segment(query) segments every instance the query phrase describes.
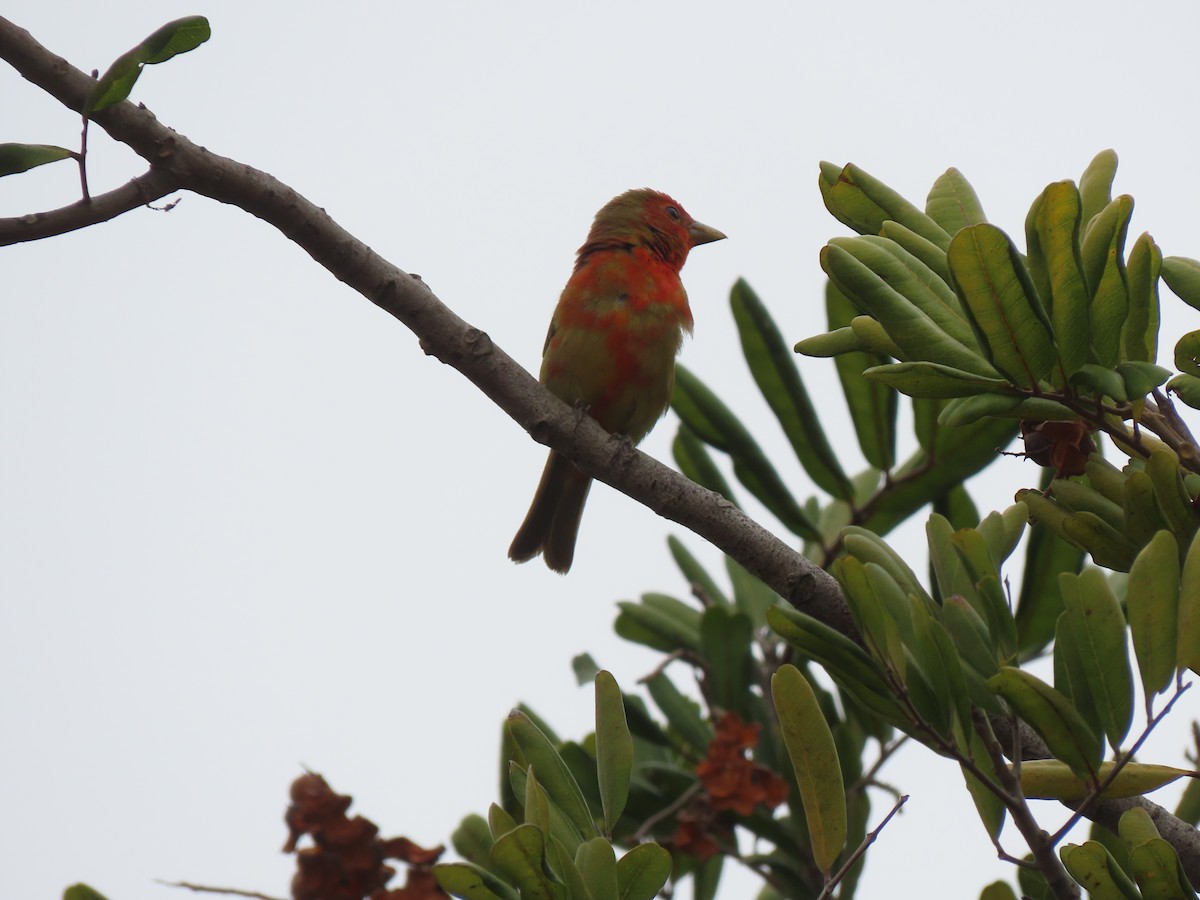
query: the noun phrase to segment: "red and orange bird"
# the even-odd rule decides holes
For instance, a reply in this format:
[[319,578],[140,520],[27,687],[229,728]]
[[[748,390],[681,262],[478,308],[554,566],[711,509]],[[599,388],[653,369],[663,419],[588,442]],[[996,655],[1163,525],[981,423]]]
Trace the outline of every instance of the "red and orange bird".
[[[691,333],[693,320],[680,272],[692,247],[726,238],[722,232],[694,220],[671,196],[648,188],[627,191],[608,202],[597,214],[552,317],[543,352],[540,381],[557,397],[588,413],[609,432],[626,435],[636,445],[669,408],[674,384],[674,362],[685,332]],[[551,451],[531,506],[509,549],[509,558],[522,563],[541,553],[549,569],[566,574],[572,563],[579,523],[592,480],[564,456]]]

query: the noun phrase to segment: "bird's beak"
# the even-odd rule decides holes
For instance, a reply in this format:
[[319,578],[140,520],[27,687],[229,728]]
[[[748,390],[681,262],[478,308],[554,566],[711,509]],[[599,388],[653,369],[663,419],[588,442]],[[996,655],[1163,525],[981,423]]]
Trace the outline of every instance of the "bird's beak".
[[728,236],[716,229],[699,222],[694,222],[687,228],[693,245],[694,246],[724,239]]

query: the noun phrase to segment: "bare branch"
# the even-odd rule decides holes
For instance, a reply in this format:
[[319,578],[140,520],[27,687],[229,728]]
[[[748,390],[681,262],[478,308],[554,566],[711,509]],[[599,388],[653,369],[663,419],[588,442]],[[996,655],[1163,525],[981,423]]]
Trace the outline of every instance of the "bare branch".
[[104,222],[157,200],[179,188],[178,181],[174,175],[164,170],[152,168],[143,175],[112,191],[55,210],[9,218],[0,218],[0,247],[55,236]]

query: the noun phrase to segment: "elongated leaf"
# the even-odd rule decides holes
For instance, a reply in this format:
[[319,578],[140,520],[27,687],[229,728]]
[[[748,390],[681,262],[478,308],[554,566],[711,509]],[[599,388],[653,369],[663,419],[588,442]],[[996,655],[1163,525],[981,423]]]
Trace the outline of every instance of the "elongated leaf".
[[1080,192],[1082,200],[1082,222],[1085,230],[1089,227],[1092,219],[1112,201],[1111,191],[1117,168],[1118,160],[1116,153],[1109,148],[1097,154],[1090,162],[1080,179]]
[[[1006,816],[1006,810],[995,793],[986,786],[968,768],[960,767],[966,784],[982,823],[990,836],[995,839],[1000,836]],[[974,728],[963,737],[968,753],[976,767],[996,781],[993,763],[981,736]]]
[[947,253],[954,285],[976,330],[980,344],[989,360],[1003,375],[1020,387],[1033,388],[1049,371],[1057,356],[1051,328],[1017,250],[1004,232],[994,226],[983,224],[962,229],[952,241]]
[[497,840],[492,851],[492,863],[513,883],[519,888],[523,900],[554,900],[554,892],[550,881],[544,870],[545,842],[543,832],[532,824],[523,824]]
[[790,664],[777,669],[771,680],[772,696],[780,727],[803,803],[814,860],[827,879],[847,839],[847,808],[841,769],[833,736],[811,686],[799,670]]
[[730,409],[698,379],[682,366],[677,366],[673,407],[679,416],[705,442],[730,454],[737,477],[782,523],[797,535],[805,539],[820,540],[819,531],[804,513],[758,444]]
[[98,80],[89,94],[82,111],[85,117],[126,99],[145,65],[162,63],[180,54],[194,49],[210,38],[211,30],[207,19],[202,16],[188,16],[165,24],[150,35],[138,45],[118,58]]
[[1060,856],[1066,868],[1079,884],[1086,886],[1090,900],[1142,900],[1133,882],[1124,873],[1107,848],[1098,841],[1089,841],[1082,845],[1068,844],[1060,848]]
[[1183,872],[1178,855],[1171,844],[1162,838],[1157,838],[1131,848],[1129,864],[1142,895],[1142,900],[1195,900],[1196,894]]
[[[1075,803],[1084,799],[1094,786],[1089,779],[1079,779],[1065,763],[1057,760],[1043,759],[1022,761],[1019,778],[1023,793],[1029,798],[1054,799]],[[1142,795],[1154,791],[1183,777],[1196,777],[1197,773],[1189,770],[1153,764],[1129,763],[1122,767],[1113,781],[1100,796],[1104,799],[1116,799]],[[1109,761],[1101,764],[1098,771],[1100,781],[1107,780],[1117,763]]]
[[1200,261],[1182,256],[1169,256],[1163,258],[1161,276],[1173,293],[1193,308],[1200,309]]
[[468,814],[451,835],[451,843],[457,853],[466,860],[484,868],[491,868],[490,852],[494,842],[489,823],[478,814]]
[[1097,569],[1088,569],[1078,575],[1063,573],[1059,578],[1066,611],[1059,625],[1059,643],[1066,637],[1077,648],[1085,679],[1086,690],[1099,715],[1101,725],[1115,753],[1128,733],[1133,713],[1133,679],[1125,636],[1125,616],[1104,575]]
[[885,220],[893,219],[942,248],[949,242],[949,234],[930,217],[884,184],[853,164],[848,164],[838,172],[835,179],[829,179],[828,174],[834,167],[822,163],[822,195],[828,209],[836,218],[863,234],[878,234]]
[[530,718],[517,710],[509,715],[507,726],[549,797],[564,813],[582,836],[589,837],[596,835],[595,824],[582,792],[566,765],[551,742]]
[[986,218],[977,194],[962,173],[957,168],[949,168],[934,182],[926,201],[926,212],[948,235],[952,236],[965,227],[986,222]]
[[642,603],[621,600],[618,604],[620,610],[614,628],[617,634],[626,639],[668,653],[677,650],[699,651],[698,614],[694,623],[684,619],[672,611]]
[[1121,334],[1120,359],[1153,363],[1157,357],[1160,316],[1158,281],[1162,271],[1163,259],[1161,250],[1148,233],[1143,233],[1137,240],[1130,251],[1126,273],[1129,303],[1128,312]]
[[619,900],[617,861],[611,843],[602,838],[595,838],[581,844],[576,854],[575,863],[591,893],[593,900]]
[[618,900],[652,900],[664,886],[672,871],[672,858],[670,853],[656,843],[644,843],[634,847],[618,860],[616,866]]
[[1200,673],[1200,532],[1190,543],[1182,569],[1178,608],[1177,643],[1177,654],[1176,665],[1181,669],[1185,668]]
[[1153,696],[1167,688],[1175,671],[1181,576],[1178,542],[1168,530],[1158,532],[1140,552],[1131,569],[1126,595],[1130,630],[1147,704]]
[[671,729],[697,757],[703,755],[714,736],[712,727],[701,715],[695,702],[681,693],[665,672],[660,672],[646,681],[646,687],[655,703],[663,713]]
[[597,772],[602,803],[605,834],[611,834],[626,804],[632,772],[634,756],[633,742],[626,719],[621,691],[612,675],[605,670],[597,674],[595,682],[595,729]]
[[1066,697],[1028,672],[1010,667],[1003,667],[1000,672],[987,681],[987,686],[1008,701],[1022,718],[1041,735],[1056,758],[1067,764],[1080,778],[1093,778],[1100,764],[1103,746],[1101,741]]
[[1025,555],[1025,561],[1016,614],[1019,650],[1024,655],[1034,655],[1043,649],[1053,636],[1056,622],[1063,608],[1058,576],[1061,572],[1078,572],[1083,566],[1084,551],[1068,542],[1045,523],[1036,523],[1031,527]]
[[836,454],[825,435],[821,419],[811,401],[791,352],[766,308],[744,280],[738,279],[731,292],[731,305],[745,357],[758,387],[782,427],[803,467],[816,484],[832,495],[848,499],[852,496],[852,488]]
[[[839,355],[835,362],[842,388],[863,456],[875,468],[886,472],[895,463],[895,424],[898,411],[898,397],[894,390],[865,378],[862,373],[872,366],[885,364],[887,357],[865,351]],[[831,329],[847,326],[854,317],[854,306],[831,282],[827,282],[825,296],[828,324]]]
[[1121,335],[1128,311],[1129,302],[1124,260],[1124,245],[1133,208],[1133,199],[1126,194],[1114,200],[1095,217],[1083,240],[1081,254],[1085,276],[1091,297],[1091,341],[1096,360],[1100,365],[1111,367],[1118,363]]
[[739,506],[732,489],[704,444],[692,429],[681,423],[672,446],[672,454],[683,474],[700,485],[721,495],[735,506]]
[[72,151],[57,146],[40,144],[0,143],[0,177],[21,173],[38,166],[73,157]]
[[701,625],[701,646],[703,657],[707,665],[707,696],[713,705],[740,713],[744,717],[748,715],[749,691],[753,674],[752,669],[753,660],[751,655],[752,623],[746,614],[723,607],[714,606],[705,611]]
[[833,238],[821,251],[821,265],[835,285],[861,309],[874,317],[901,351],[901,358],[906,361],[922,360],[942,364],[988,378],[996,377],[997,373],[978,351],[957,340],[912,299],[887,280],[898,276],[906,270],[893,256],[865,238]]
[[668,536],[668,547],[674,560],[687,581],[692,586],[693,592],[701,595],[703,604],[714,603],[729,606],[730,602],[716,582],[698,560],[676,536]]
[[441,863],[433,866],[433,874],[438,884],[446,893],[464,900],[519,900],[519,893],[503,880],[480,866],[467,862],[461,863]]
[[931,362],[904,362],[887,364],[873,367],[863,373],[867,378],[878,381],[907,395],[915,398],[936,399],[963,397],[990,393],[1007,388],[1009,383],[1004,379],[987,377]]
[[892,242],[917,259],[948,286],[949,282],[949,271],[945,250],[922,236],[893,220],[884,221],[878,236]]
[[1089,296],[1083,274],[1079,246],[1082,210],[1082,202],[1074,182],[1062,181],[1048,186],[1031,213],[1026,225],[1031,275],[1047,308],[1060,356],[1061,371],[1069,376],[1088,360],[1090,324]]

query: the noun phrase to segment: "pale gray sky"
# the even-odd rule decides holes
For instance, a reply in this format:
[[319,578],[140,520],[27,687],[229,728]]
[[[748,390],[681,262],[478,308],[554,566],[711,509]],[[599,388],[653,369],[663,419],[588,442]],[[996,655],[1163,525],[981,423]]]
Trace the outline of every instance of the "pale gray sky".
[[[412,334],[325,273],[277,233],[236,209],[188,195],[171,214],[140,211],[82,233],[2,251],[5,292],[0,308],[0,738],[0,898],[46,898],[83,879],[115,900],[173,897],[151,879],[182,879],[285,895],[293,861],[279,853],[288,785],[304,764],[324,774],[385,832],[433,845],[494,798],[500,721],[522,699],[570,736],[589,730],[591,691],[575,688],[568,660],[587,649],[628,687],[657,661],[612,636],[613,602],[649,590],[685,593],[664,546],[672,526],[601,485],[592,494],[571,576],[509,563],[504,553],[533,491],[545,453],[455,372],[422,355]],[[1131,236],[1150,229],[1166,253],[1200,256],[1196,225],[1200,6],[1179,2],[688,3],[258,3],[115,0],[100,7],[14,0],[3,13],[82,69],[101,68],[167,19],[208,15],[215,35],[202,49],[145,72],[133,95],[188,138],[284,179],[401,268],[421,274],[446,303],[535,371],[548,317],[596,208],[630,186],[664,189],[731,240],[697,249],[683,273],[698,324],[682,359],[743,414],[801,495],[810,490],[746,373],[727,305],[729,286],[744,275],[768,303],[789,341],[822,330],[820,245],[845,230],[824,211],[816,187],[818,160],[854,161],[919,203],[942,170],[957,165],[974,184],[991,219],[1020,240],[1027,206],[1049,181],[1077,177],[1096,151],[1113,146],[1122,158],[1116,188],[1138,199]],[[951,764],[905,753],[884,774],[914,797],[874,850],[861,896],[964,897],[1013,870],[996,861]],[[79,120],[0,65],[1,139],[75,145]],[[77,199],[76,171],[62,163],[0,182],[0,216],[53,208]],[[101,192],[145,171],[141,160],[92,131],[92,190]],[[1199,701],[1190,695],[1154,747],[1154,761],[1177,764]],[[980,490],[984,506],[1001,506],[1036,473],[1011,460]],[[811,389],[823,398],[832,382],[829,363],[802,361]],[[676,424],[668,417],[643,447],[666,460]],[[1167,296],[1171,333],[1196,327],[1191,312]],[[830,392],[828,416],[834,434],[848,434],[839,393]],[[753,879],[731,877],[726,896],[745,896]],[[715,566],[718,555],[687,538]]]

